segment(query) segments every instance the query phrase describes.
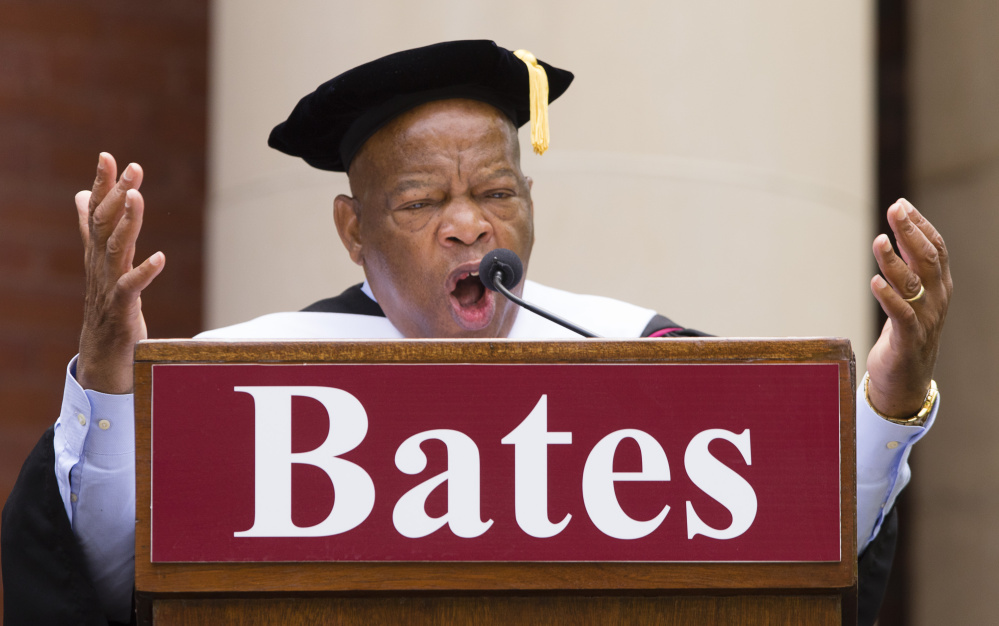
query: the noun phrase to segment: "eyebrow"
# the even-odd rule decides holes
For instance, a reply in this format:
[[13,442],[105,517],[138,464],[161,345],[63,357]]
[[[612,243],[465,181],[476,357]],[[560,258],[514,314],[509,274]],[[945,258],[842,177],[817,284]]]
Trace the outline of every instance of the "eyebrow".
[[488,178],[491,179],[497,178],[505,176],[512,176],[516,178],[517,174],[516,171],[509,167],[504,167],[488,173]]
[[[407,178],[400,181],[390,189],[389,193],[394,195],[404,193],[411,190],[417,190],[433,186],[434,182],[429,178],[423,177],[417,178]],[[486,175],[486,179],[491,180],[507,176],[517,178],[517,173],[512,167],[501,167],[495,170],[489,171]]]
[[393,194],[397,194],[416,189],[425,188],[432,185],[432,182],[425,178],[412,178],[399,181],[389,192]]

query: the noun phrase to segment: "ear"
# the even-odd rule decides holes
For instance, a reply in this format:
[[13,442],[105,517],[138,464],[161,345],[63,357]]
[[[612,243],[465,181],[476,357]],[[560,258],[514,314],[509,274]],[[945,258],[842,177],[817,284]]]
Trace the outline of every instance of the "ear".
[[360,202],[354,198],[341,194],[334,199],[334,219],[339,236],[351,259],[355,264],[363,265],[362,246],[360,231]]

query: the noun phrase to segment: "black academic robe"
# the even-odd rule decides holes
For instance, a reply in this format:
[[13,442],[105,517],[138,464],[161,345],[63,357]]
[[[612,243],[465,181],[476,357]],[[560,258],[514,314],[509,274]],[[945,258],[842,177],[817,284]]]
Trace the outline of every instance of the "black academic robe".
[[[4,592],[4,623],[10,626],[25,624],[68,624],[105,625],[110,624],[102,613],[96,591],[88,573],[83,553],[75,539],[59,493],[54,470],[53,428],[49,428],[26,460],[11,494],[3,510],[0,537]],[[881,530],[859,559],[859,579],[858,624],[869,625],[875,622],[883,598],[895,551],[897,531],[897,517],[894,509],[882,526]],[[380,306],[365,295],[358,284],[336,297],[323,300],[307,307],[304,311],[384,316]],[[657,315],[651,319],[641,336],[682,337],[708,336],[700,331],[681,327],[665,317]]]

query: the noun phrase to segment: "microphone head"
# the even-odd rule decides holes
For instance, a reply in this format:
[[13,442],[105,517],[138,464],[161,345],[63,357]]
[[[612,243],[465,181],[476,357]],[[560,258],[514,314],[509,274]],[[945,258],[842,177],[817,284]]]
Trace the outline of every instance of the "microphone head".
[[523,276],[523,264],[517,254],[508,249],[499,248],[491,251],[484,256],[479,267],[479,276],[481,281],[487,289],[497,291],[493,281],[497,271],[502,273],[501,283],[506,289],[511,290],[520,282]]

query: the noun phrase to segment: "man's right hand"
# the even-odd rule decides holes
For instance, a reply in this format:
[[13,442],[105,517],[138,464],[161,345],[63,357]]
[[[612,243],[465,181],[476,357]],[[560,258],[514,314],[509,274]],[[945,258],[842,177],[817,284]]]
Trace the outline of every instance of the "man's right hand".
[[156,252],[137,267],[133,267],[136,243],[141,227],[144,206],[142,197],[138,190],[142,181],[142,168],[134,163],[128,165],[116,182],[117,170],[114,158],[109,153],[101,153],[92,191],[80,191],[75,198],[80,230],[85,250],[86,285],[84,315],[76,374],[77,380],[83,388],[111,394],[131,393],[133,386],[133,354],[135,342],[148,337],[141,309],[141,291],[148,286],[163,269],[166,257],[160,252]]

